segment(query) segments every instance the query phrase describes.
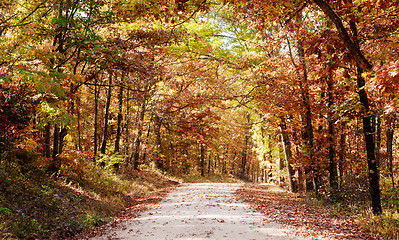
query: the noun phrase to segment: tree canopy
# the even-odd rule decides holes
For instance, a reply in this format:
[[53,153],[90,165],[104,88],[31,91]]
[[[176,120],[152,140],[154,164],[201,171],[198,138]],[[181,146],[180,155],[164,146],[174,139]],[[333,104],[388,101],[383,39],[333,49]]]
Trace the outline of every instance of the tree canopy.
[[175,175],[196,174],[207,175],[218,174],[235,176],[252,181],[263,181],[288,185],[291,191],[305,191],[336,201],[369,193],[373,214],[380,214],[388,195],[398,184],[398,164],[395,152],[399,80],[399,10],[397,1],[379,0],[315,0],[311,1],[239,0],[216,1],[198,0],[163,0],[157,1],[111,0],[1,0],[0,6],[0,153],[24,149],[40,154],[37,161],[51,173],[62,173],[72,152],[89,153],[97,164],[103,164],[104,155],[120,154],[123,160],[114,165],[116,172],[122,167],[139,171],[145,166],[152,166]]

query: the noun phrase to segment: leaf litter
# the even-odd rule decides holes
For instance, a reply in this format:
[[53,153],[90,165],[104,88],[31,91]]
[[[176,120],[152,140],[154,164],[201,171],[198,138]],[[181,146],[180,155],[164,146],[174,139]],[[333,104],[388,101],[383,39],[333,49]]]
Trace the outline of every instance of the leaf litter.
[[304,237],[307,239],[329,239],[333,240],[350,239],[378,239],[378,236],[373,236],[369,233],[362,231],[353,217],[343,215],[332,215],[322,208],[318,208],[314,206],[309,205],[304,198],[269,185],[259,184],[245,184],[242,188],[238,189],[235,193],[236,198],[250,204],[252,208],[262,213],[264,217],[264,221],[279,223],[296,235]]

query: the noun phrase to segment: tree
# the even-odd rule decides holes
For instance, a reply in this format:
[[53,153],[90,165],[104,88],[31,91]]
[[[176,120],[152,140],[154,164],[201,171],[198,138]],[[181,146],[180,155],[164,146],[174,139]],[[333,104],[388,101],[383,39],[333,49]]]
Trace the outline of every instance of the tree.
[[[372,65],[370,63],[364,56],[360,49],[359,45],[352,41],[340,18],[326,2],[322,0],[313,0],[316,3],[335,25],[341,38],[349,52],[349,54],[353,57],[357,64],[357,83],[359,90],[359,97],[364,109],[363,112],[363,130],[366,143],[368,168],[369,172],[370,192],[372,203],[373,214],[379,214],[382,212],[379,181],[379,173],[377,163],[375,156],[375,152],[374,131],[371,124],[372,116],[369,115],[370,109],[368,96],[365,89],[365,81],[362,75],[364,71],[368,71],[372,69]],[[350,26],[352,33],[355,38],[359,35],[354,21],[350,21]]]
[[112,79],[113,77],[111,72],[108,77],[109,79],[108,84],[108,88],[106,101],[105,108],[104,118],[103,133],[101,146],[100,151],[103,154],[105,154],[107,143],[108,126],[109,112],[110,105],[111,99],[112,83]]
[[[312,2],[294,1],[285,2],[269,1],[238,1],[230,1],[241,14],[240,17],[250,19],[253,27],[264,33],[266,31],[272,33],[271,29],[280,27],[286,31],[284,35],[289,35],[296,28],[292,28],[295,17],[302,12],[309,12],[313,16],[305,18],[300,26],[313,32],[315,37],[308,35],[301,36],[298,41],[303,42],[305,52],[310,58],[314,56],[330,61],[325,54],[325,50],[335,48],[335,52],[331,55],[327,55],[330,59],[334,59],[343,64],[355,64],[356,72],[353,74],[352,67],[349,67],[349,71],[357,80],[356,88],[359,95],[360,104],[362,105],[364,141],[366,148],[371,200],[374,214],[379,214],[381,210],[378,167],[375,157],[375,140],[373,136],[374,131],[372,127],[372,113],[378,111],[371,108],[368,90],[373,93],[373,89],[366,85],[366,78],[383,82],[384,77],[373,79],[370,74],[373,69],[373,61],[380,62],[382,66],[386,58],[379,54],[379,59],[370,57],[379,50],[387,46],[378,40],[384,38],[392,38],[392,34],[397,30],[398,22],[390,14],[380,13],[376,19],[376,7],[380,7],[385,11],[392,13],[397,13],[397,9],[391,2],[385,1],[374,3],[332,1],[316,0]],[[317,76],[312,69],[317,69],[318,63],[311,66],[308,72],[312,80],[316,80]],[[341,71],[342,65],[338,67],[334,66],[334,72],[342,76]],[[363,42],[371,43],[372,47],[362,47]],[[329,20],[335,26],[336,32],[329,26]],[[314,24],[315,19],[322,20],[322,24]],[[320,125],[320,134],[325,127]],[[364,49],[371,55],[363,54]],[[347,25],[343,19],[349,19]],[[362,32],[358,34],[359,25]],[[315,141],[321,141],[317,136]],[[338,54],[342,58],[335,58]],[[378,69],[384,69],[385,67],[378,67]],[[314,87],[318,87],[316,81]],[[326,35],[327,31],[331,35]],[[325,49],[320,47],[325,45]],[[389,54],[389,58],[394,56]],[[377,18],[385,21],[376,20]]]
[[[93,153],[95,162],[100,159],[97,153],[108,154],[117,153],[125,156],[127,170],[150,165],[177,175],[195,173],[199,175],[230,174],[253,181],[280,179],[286,179],[290,191],[302,191],[304,186],[318,197],[329,197],[335,201],[341,201],[339,191],[366,189],[365,181],[368,177],[374,214],[381,212],[378,160],[388,171],[381,173],[382,178],[389,177],[393,186],[397,177],[394,158],[399,67],[398,60],[398,7],[392,1],[326,1],[229,0],[224,2],[194,1],[88,1],[74,0],[26,1],[2,1],[0,22],[0,85],[2,89],[0,118],[5,123],[1,124],[0,149],[7,151],[6,141],[20,141],[18,137],[12,138],[13,131],[20,135],[26,130],[40,143],[42,155],[51,159],[50,171],[60,173],[63,157],[73,150],[83,150]],[[282,167],[283,153],[286,165]]]

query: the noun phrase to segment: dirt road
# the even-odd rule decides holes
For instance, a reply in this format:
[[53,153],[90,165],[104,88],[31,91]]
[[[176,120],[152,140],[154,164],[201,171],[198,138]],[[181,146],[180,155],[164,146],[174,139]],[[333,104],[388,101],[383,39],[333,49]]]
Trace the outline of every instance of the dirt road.
[[280,228],[280,224],[264,222],[261,214],[250,209],[248,204],[234,200],[233,192],[243,185],[236,183],[198,183],[196,184],[185,184],[171,192],[166,199],[161,202],[153,209],[143,213],[137,218],[118,225],[118,228],[107,231],[107,234],[100,237],[96,237],[91,239],[134,239],[138,240],[145,239],[225,239],[231,240],[284,239],[297,239],[296,237],[290,236],[288,231]]

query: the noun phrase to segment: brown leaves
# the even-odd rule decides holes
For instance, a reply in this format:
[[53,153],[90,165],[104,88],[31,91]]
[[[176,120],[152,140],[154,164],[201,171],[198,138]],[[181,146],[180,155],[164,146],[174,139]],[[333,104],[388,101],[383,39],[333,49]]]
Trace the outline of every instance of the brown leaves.
[[274,189],[270,186],[254,184],[246,184],[243,188],[238,190],[236,193],[237,198],[249,203],[257,210],[261,212],[265,216],[264,221],[271,222],[276,222],[284,225],[297,235],[302,235],[306,238],[317,239],[375,239],[375,236],[372,236],[368,233],[362,232],[352,217],[340,215],[334,216],[328,213],[325,208],[317,208],[306,203],[305,199],[297,195],[284,192],[284,190]]

